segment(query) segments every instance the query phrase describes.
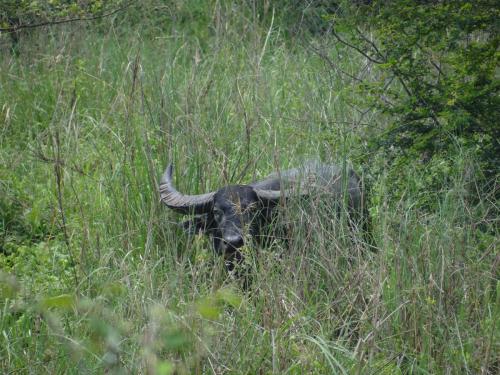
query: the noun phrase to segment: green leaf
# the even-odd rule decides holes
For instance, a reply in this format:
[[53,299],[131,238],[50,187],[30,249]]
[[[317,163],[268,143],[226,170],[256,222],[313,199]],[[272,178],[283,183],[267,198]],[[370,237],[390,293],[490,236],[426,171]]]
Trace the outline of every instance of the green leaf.
[[45,309],[52,308],[65,309],[69,309],[73,306],[75,305],[75,298],[73,295],[67,294],[62,294],[58,296],[44,298],[41,302],[41,307]]
[[191,338],[188,332],[184,331],[180,329],[174,329],[166,332],[163,337],[164,348],[171,351],[185,351],[191,346],[192,342]]
[[159,361],[156,367],[156,369],[155,373],[158,375],[169,375],[174,373],[175,368],[174,366],[171,362],[167,361]]
[[212,296],[204,298],[197,303],[197,310],[202,317],[207,319],[214,320],[218,319],[221,313],[221,308],[218,303],[217,299]]
[[6,298],[12,299],[16,295],[19,288],[19,286],[14,276],[5,273],[0,271],[0,299],[8,299]]
[[218,290],[216,295],[218,299],[226,303],[235,308],[237,308],[241,306],[242,302],[242,297],[232,288],[223,288],[219,290]]

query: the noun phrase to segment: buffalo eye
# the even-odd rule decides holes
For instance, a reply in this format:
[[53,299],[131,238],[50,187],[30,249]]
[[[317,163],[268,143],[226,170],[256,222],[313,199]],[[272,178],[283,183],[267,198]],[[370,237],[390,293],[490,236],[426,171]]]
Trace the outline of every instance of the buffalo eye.
[[221,221],[223,215],[223,211],[222,210],[218,208],[214,208],[213,212],[215,220],[219,222]]

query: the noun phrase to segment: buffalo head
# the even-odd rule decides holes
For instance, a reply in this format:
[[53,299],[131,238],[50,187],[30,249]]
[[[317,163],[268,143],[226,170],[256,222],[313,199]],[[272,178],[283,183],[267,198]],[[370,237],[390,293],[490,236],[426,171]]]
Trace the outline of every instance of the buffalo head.
[[272,209],[279,200],[281,195],[280,190],[265,189],[248,185],[230,185],[213,192],[197,195],[184,195],[176,190],[172,182],[172,165],[169,165],[160,182],[160,194],[162,202],[168,207],[180,213],[196,215],[193,220],[183,223],[186,230],[206,233],[212,236],[215,250],[219,253],[230,256],[236,253],[238,249],[244,245],[246,237],[258,237],[262,226],[270,217]]

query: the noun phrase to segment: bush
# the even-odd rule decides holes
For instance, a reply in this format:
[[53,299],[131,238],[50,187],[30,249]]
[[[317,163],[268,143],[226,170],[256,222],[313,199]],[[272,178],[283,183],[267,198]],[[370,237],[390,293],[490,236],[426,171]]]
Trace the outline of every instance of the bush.
[[455,1],[451,2],[423,1],[416,2],[403,0],[395,2],[374,1],[364,5],[345,6],[333,18],[333,33],[339,42],[355,50],[381,70],[378,79],[360,83],[359,87],[368,98],[370,104],[389,116],[390,124],[385,133],[376,135],[371,142],[372,147],[395,150],[394,155],[409,160],[420,158],[424,161],[431,160],[434,154],[446,154],[454,149],[457,141],[461,147],[475,149],[479,155],[486,177],[491,178],[498,173],[500,149],[500,129],[498,125],[500,102],[498,95],[500,84],[496,76],[496,69],[500,55],[498,51],[499,44],[498,21],[500,11],[493,1]]

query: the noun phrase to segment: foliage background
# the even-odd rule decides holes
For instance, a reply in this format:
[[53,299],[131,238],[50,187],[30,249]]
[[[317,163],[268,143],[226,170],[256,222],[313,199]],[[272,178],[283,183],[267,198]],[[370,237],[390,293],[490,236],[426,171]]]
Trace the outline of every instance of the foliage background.
[[[186,373],[497,373],[499,365],[498,193],[498,7],[492,2],[370,2],[166,1],[150,0],[142,2],[48,1],[1,2],[0,47],[0,331],[0,367],[3,372],[83,373],[87,372]],[[247,182],[312,158],[354,166],[365,181],[377,253],[368,253],[362,237],[351,238],[330,216],[298,211],[294,221],[314,223],[292,228],[290,241],[262,249],[248,249],[246,268],[253,274],[251,289],[243,291],[238,280],[227,274],[203,237],[186,238],[175,224],[181,219],[158,204],[157,179],[169,159],[176,163],[176,181],[181,191],[204,192],[224,184]],[[100,17],[104,17],[33,28],[15,28],[21,25]]]

